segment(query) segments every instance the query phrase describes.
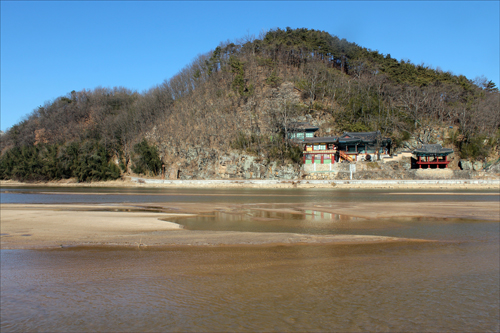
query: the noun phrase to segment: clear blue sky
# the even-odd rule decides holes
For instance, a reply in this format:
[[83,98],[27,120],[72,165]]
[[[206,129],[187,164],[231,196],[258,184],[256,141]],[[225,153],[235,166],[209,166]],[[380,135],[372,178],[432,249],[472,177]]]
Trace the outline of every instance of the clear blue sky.
[[173,76],[200,54],[210,51],[223,41],[238,39],[248,34],[258,35],[260,31],[279,27],[306,28],[326,31],[331,34],[398,59],[406,59],[465,76],[470,79],[483,75],[499,85],[499,20],[500,14],[499,1],[404,1],[288,2],[245,2],[241,1],[201,2],[129,2],[109,1],[23,2],[1,1],[1,130],[6,130],[45,102],[64,95],[73,90],[92,89],[98,86],[108,87],[121,86],[141,92]]

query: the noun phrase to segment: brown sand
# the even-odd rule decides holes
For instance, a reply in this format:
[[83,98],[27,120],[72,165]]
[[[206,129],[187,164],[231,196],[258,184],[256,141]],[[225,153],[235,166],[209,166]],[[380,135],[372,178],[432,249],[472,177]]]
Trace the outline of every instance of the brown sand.
[[190,231],[181,229],[178,224],[162,220],[183,215],[179,214],[153,213],[146,212],[88,211],[92,209],[102,209],[104,206],[82,205],[26,205],[6,204],[1,206],[1,249],[23,249],[46,248],[86,245],[150,246],[181,245],[213,246],[218,245],[260,245],[265,244],[346,243],[407,241],[423,241],[421,240],[409,240],[392,237],[352,235],[310,235],[286,233],[266,233],[222,231]]
[[364,218],[401,218],[405,217],[412,218],[423,217],[438,218],[476,219],[481,220],[500,221],[500,202],[438,202],[425,202],[421,203],[415,202],[386,202],[382,203],[370,202],[348,203],[325,205],[320,205],[304,206],[305,209],[327,212],[342,215],[346,215]]
[[[1,249],[19,249],[44,248],[83,245],[114,245],[137,246],[188,245],[206,246],[223,245],[293,244],[310,243],[344,243],[410,241],[423,241],[379,236],[347,235],[310,235],[286,233],[271,233],[216,231],[195,231],[183,230],[178,224],[166,221],[194,214],[210,213],[217,209],[227,212],[237,212],[249,207],[245,205],[183,203],[155,204],[133,205],[48,205],[26,204],[4,204],[0,206],[1,225]],[[495,221],[500,221],[500,210],[498,202],[436,202],[416,203],[412,202],[384,203],[362,203],[323,205],[291,205],[282,209],[259,209],[283,213],[297,213],[297,209],[302,210],[312,210],[341,215],[348,219],[354,216],[365,218],[398,218],[405,217],[468,218]],[[362,223],[364,228],[370,225],[369,219]],[[147,209],[161,212],[136,211]],[[350,229],[357,229],[351,224]]]

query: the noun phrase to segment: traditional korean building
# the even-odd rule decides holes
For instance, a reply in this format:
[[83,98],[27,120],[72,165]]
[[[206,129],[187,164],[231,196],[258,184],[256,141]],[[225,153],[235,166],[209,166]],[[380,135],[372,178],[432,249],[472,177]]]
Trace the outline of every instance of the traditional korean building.
[[314,133],[319,130],[319,127],[313,126],[306,122],[293,122],[289,124],[288,123],[287,131],[289,140],[290,139],[296,141],[303,141],[307,138],[312,138],[314,137]]
[[358,160],[358,156],[362,154],[362,160],[369,160],[373,157],[369,154],[389,154],[391,146],[391,139],[382,137],[380,131],[375,132],[345,132],[341,137],[308,137],[301,141],[304,146],[303,153],[303,162],[307,169],[311,169],[306,165],[315,164],[313,171],[328,171],[332,167],[321,167],[318,165],[333,164],[337,161],[346,160],[350,162]]
[[376,155],[381,154],[390,154],[391,144],[392,142],[390,138],[383,138],[380,131],[374,132],[345,132],[338,138],[337,149],[344,154],[349,156],[354,160],[358,160],[358,155],[362,155],[366,156],[370,154]]
[[447,156],[454,151],[450,148],[444,148],[439,144],[423,144],[422,147],[414,150],[413,153],[416,157],[416,165],[419,169],[424,168],[447,168],[450,161],[447,160]]
[[336,144],[339,138],[336,137],[315,137],[304,139],[303,143],[304,147],[303,154],[303,164],[334,164],[337,152]]

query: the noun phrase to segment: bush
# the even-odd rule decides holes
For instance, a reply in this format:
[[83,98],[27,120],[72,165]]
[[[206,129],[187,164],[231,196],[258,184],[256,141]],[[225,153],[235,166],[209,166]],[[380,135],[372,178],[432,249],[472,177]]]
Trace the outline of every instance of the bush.
[[367,132],[371,131],[371,128],[365,124],[361,122],[352,123],[346,122],[341,122],[340,125],[340,127],[343,131],[348,132]]
[[484,160],[490,153],[492,147],[491,143],[493,143],[485,137],[480,135],[480,137],[476,137],[456,143],[460,151],[460,157],[463,159],[477,160],[482,159]]
[[162,163],[159,156],[157,148],[153,145],[149,145],[145,138],[144,140],[134,146],[134,152],[136,155],[133,159],[132,171],[139,174],[144,174],[153,176],[158,175],[161,171]]

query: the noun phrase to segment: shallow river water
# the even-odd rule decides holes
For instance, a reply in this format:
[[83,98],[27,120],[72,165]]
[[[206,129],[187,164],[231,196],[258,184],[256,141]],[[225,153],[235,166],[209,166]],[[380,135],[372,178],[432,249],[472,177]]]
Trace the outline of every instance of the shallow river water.
[[[227,230],[275,232],[302,232],[328,234],[344,233],[384,235],[439,240],[432,243],[397,242],[381,244],[201,247],[131,248],[69,248],[53,250],[1,250],[1,332],[16,331],[398,331],[494,331],[499,331],[500,315],[499,223],[490,221],[421,219],[378,222],[380,227],[361,225],[348,229],[334,223],[340,216],[322,216],[310,211],[301,217],[277,216],[275,220],[260,221],[259,210],[248,210],[237,216],[216,212],[210,216],[178,220],[190,229]],[[498,200],[498,195],[473,192],[433,195],[417,194],[413,195],[389,194],[379,191],[337,191],[315,190],[303,191],[243,190],[191,191],[131,190],[127,193],[110,190],[72,190],[65,194],[52,189],[21,189],[2,193],[2,202],[43,203],[74,202],[223,202],[285,205],[291,203],[369,200],[374,201],[416,201],[424,203],[435,200],[448,201]],[[367,223],[357,220],[342,220],[346,223]]]

